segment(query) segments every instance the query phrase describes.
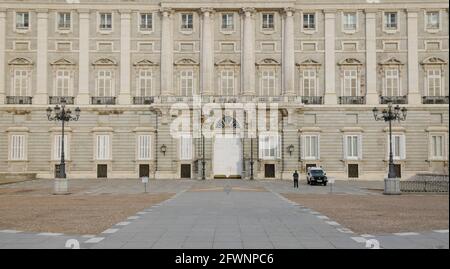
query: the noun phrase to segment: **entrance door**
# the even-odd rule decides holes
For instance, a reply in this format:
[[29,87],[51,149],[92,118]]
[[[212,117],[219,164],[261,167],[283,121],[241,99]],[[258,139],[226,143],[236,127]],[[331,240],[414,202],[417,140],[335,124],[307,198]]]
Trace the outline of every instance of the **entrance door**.
[[55,164],[55,178],[59,178],[60,176],[60,171],[61,169],[60,164]]
[[140,164],[139,167],[139,177],[149,177],[149,165],[147,164]]
[[316,167],[316,164],[306,164],[306,172],[308,172],[308,169],[311,167]]
[[107,165],[105,164],[98,164],[97,167],[97,178],[107,178]]
[[191,165],[189,164],[181,164],[180,171],[181,169],[181,178],[191,178]]
[[357,178],[359,177],[358,164],[348,164],[348,178]]
[[394,169],[396,177],[397,178],[401,178],[401,165],[399,164],[394,164]]
[[216,137],[214,141],[214,161],[213,165],[214,177],[219,178],[241,178],[242,170],[242,144],[240,138],[228,137]]
[[265,164],[265,175],[264,173],[265,177],[266,178],[275,178],[275,164]]

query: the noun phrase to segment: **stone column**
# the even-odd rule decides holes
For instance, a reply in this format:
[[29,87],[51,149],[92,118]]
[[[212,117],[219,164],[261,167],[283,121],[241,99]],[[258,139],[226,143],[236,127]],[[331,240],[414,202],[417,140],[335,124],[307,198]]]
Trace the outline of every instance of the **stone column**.
[[291,96],[295,95],[295,63],[294,40],[294,20],[293,16],[295,12],[295,8],[287,8],[284,10],[285,20],[284,28],[283,53],[283,62],[282,60],[283,67],[284,89],[284,94]]
[[160,49],[161,57],[161,70],[160,68],[161,76],[161,96],[170,96],[174,95],[173,82],[173,29],[172,20],[173,10],[166,8],[161,8],[160,12],[162,16],[161,37],[161,45]]
[[377,72],[376,67],[377,63],[376,54],[376,10],[365,10],[366,16],[366,104],[374,105],[380,103],[378,102],[377,83]]
[[36,10],[37,16],[37,58],[36,71],[37,75],[36,82],[37,80],[36,90],[35,94],[33,98],[33,104],[48,104],[48,91],[47,84],[48,76],[47,72],[48,60],[47,44],[48,40],[48,10],[44,9],[39,9],[41,10]]
[[6,71],[5,53],[6,45],[5,46],[6,38],[6,10],[4,9],[0,9],[0,105],[1,105],[5,103],[6,89],[5,77]]
[[418,67],[419,63],[418,58],[418,10],[407,10],[407,22],[408,58],[408,104],[421,104],[421,96],[419,92],[418,80],[419,72]]
[[118,103],[122,105],[126,105],[131,104],[130,83],[130,72],[131,64],[130,55],[131,25],[131,15],[129,10],[121,10],[120,18],[121,20],[121,41],[120,64],[120,92],[118,98]]
[[325,10],[325,65],[325,89],[324,104],[333,105],[337,104],[337,101],[335,85],[335,68],[336,64],[335,57],[335,32],[336,22],[335,18],[336,10]]
[[214,39],[212,29],[213,29],[212,24],[213,9],[207,8],[201,8],[202,18],[202,27],[201,60],[201,64],[200,68],[201,72],[201,90],[203,95],[214,95]]
[[251,8],[242,8],[243,24],[243,44],[241,44],[241,48],[243,57],[242,58],[243,62],[242,67],[243,90],[243,94],[249,96],[256,94],[255,83],[255,53],[254,49],[255,37],[255,31],[254,27],[253,14],[255,13],[255,9]]
[[79,53],[78,72],[79,76],[78,89],[78,93],[76,99],[76,103],[82,105],[86,105],[90,103],[89,96],[90,98],[89,89],[89,40],[90,14],[89,10],[82,9],[84,10],[78,10],[79,16]]

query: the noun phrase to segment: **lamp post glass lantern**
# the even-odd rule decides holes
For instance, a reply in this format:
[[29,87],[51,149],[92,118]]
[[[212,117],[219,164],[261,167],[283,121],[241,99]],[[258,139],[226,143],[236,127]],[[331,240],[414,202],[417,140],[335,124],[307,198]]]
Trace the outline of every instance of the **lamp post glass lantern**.
[[375,106],[372,111],[375,121],[382,121],[389,122],[389,165],[388,178],[397,178],[396,174],[393,160],[392,137],[392,121],[398,120],[398,122],[406,120],[407,112],[406,107],[400,108],[399,104],[392,108],[392,103],[388,102],[388,109],[383,109],[380,114],[379,111]]
[[73,114],[70,109],[66,108],[66,102],[64,98],[61,101],[61,106],[57,105],[53,108],[49,107],[46,109],[47,117],[49,121],[61,121],[62,126],[61,133],[61,143],[60,170],[57,174],[57,178],[66,178],[65,168],[64,135],[64,130],[65,122],[74,121],[78,121],[80,116],[81,111],[79,107],[76,108]]

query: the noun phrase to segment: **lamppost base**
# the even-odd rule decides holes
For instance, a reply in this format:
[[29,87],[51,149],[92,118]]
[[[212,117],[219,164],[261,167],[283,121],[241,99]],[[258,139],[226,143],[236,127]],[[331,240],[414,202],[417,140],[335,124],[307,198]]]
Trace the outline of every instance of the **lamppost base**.
[[384,190],[383,194],[388,195],[399,195],[401,194],[400,187],[400,178],[385,178],[384,181]]
[[69,194],[68,189],[68,179],[66,178],[55,178],[54,185],[54,190],[53,194],[58,195],[64,195]]

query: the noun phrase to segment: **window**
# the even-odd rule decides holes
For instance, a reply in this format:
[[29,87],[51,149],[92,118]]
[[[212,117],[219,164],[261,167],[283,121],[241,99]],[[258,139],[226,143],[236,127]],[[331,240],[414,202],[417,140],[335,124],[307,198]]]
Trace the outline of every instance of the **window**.
[[274,30],[274,14],[272,13],[263,13],[262,16],[262,29],[265,30]]
[[29,96],[29,84],[28,71],[26,70],[14,70],[13,88],[13,92],[12,95],[15,96]]
[[234,71],[230,70],[223,70],[221,73],[221,85],[222,95],[226,95],[225,96],[234,94]]
[[[406,158],[406,154],[405,153],[406,149],[405,144],[405,136],[402,134],[393,134],[392,137],[392,151],[394,160],[402,160]],[[389,154],[390,148],[389,142],[389,138],[388,136],[387,153],[388,154]]]
[[193,14],[191,13],[184,13],[186,14],[181,14],[181,21],[182,19],[181,26],[181,30],[193,30]]
[[315,160],[319,159],[319,136],[317,135],[305,135],[303,139],[304,143],[303,142],[304,152],[304,158],[310,160]]
[[385,28],[389,30],[397,30],[398,23],[397,20],[397,13],[395,12],[386,12],[385,15]]
[[[54,138],[54,146],[53,159],[55,160],[59,160],[61,159],[62,149],[62,135],[55,135]],[[68,158],[68,139],[67,135],[64,135],[64,146],[65,158]]]
[[302,82],[303,88],[303,96],[316,96],[316,70],[312,69],[307,69],[309,70],[303,70],[303,84]]
[[180,160],[191,160],[192,158],[192,137],[189,135],[183,134],[185,135],[181,135],[179,139],[179,154]]
[[443,159],[444,157],[444,135],[431,135],[431,158],[434,159]]
[[361,142],[360,135],[348,135],[344,136],[344,153],[345,159],[359,159],[361,156]]
[[315,18],[315,14],[313,13],[304,13],[303,16],[303,29],[306,30],[315,30],[316,28]]
[[56,87],[55,96],[70,96],[70,79],[71,81],[70,75],[70,71],[68,70],[57,70],[56,73]]
[[71,28],[71,13],[69,12],[59,12],[58,15],[58,29],[62,30],[66,30]]
[[261,85],[262,91],[261,95],[266,96],[275,96],[275,72],[271,70],[266,70],[262,71],[262,81]]
[[231,13],[225,13],[227,14],[222,14],[222,30],[230,31],[234,30],[234,23],[233,14]]
[[110,136],[108,135],[97,135],[97,137],[96,141],[97,145],[96,149],[97,149],[96,155],[96,159],[99,160],[108,160],[111,158],[110,155]]
[[153,96],[152,85],[152,74],[151,70],[140,70],[139,72],[138,85],[138,89],[137,96],[143,96],[141,97],[149,96]]
[[97,85],[97,96],[100,97],[109,97],[114,96],[113,93],[112,82],[113,84],[112,77],[112,71],[104,70],[99,70],[98,72]]
[[10,160],[24,160],[26,159],[25,154],[25,135],[11,135],[10,146]]
[[343,84],[344,90],[344,96],[358,96],[358,83],[357,70],[353,69],[348,69],[350,70],[344,70],[344,86]]
[[29,28],[29,13],[27,12],[17,12],[16,15],[16,29],[25,30]]
[[140,23],[139,27],[141,31],[151,31],[152,29],[152,19],[153,17],[151,13],[141,13],[140,16]]
[[389,69],[385,70],[385,95],[388,96],[400,96],[399,85],[399,73],[398,69]]
[[137,153],[138,160],[150,160],[151,158],[151,136],[149,135],[139,135],[138,138],[138,145],[137,150],[138,148],[138,155]]
[[100,24],[99,26],[100,30],[112,30],[112,13],[100,13]]
[[356,30],[357,20],[357,16],[355,12],[345,12],[343,15],[343,27],[344,31],[352,31]]
[[430,12],[426,12],[426,28],[432,30],[436,30],[440,28],[440,19],[439,12],[437,11],[432,11]]
[[442,84],[441,70],[439,69],[430,69],[428,70],[427,71],[427,82],[428,96],[441,96],[441,91],[442,87],[441,82]]
[[265,134],[259,136],[259,155],[261,159],[272,159],[281,158],[281,153],[280,148],[281,142],[281,138],[282,137],[277,134]]
[[180,76],[180,92],[181,96],[192,96],[193,94],[193,82],[194,84],[193,71],[191,70],[182,70]]

